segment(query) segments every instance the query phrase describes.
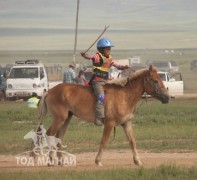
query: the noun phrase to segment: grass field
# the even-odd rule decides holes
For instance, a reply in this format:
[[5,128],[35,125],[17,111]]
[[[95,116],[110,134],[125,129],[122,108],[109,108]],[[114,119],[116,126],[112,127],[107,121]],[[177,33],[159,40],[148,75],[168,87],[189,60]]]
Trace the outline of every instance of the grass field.
[[32,180],[43,179],[52,180],[56,179],[77,180],[81,180],[85,179],[92,180],[92,179],[97,180],[122,180],[120,179],[128,180],[132,179],[133,180],[159,180],[157,179],[166,180],[195,180],[197,176],[197,167],[188,168],[178,167],[172,165],[170,166],[161,166],[157,168],[147,169],[142,168],[136,169],[113,169],[109,170],[85,171],[71,171],[67,170],[63,171],[59,170],[55,171],[39,171],[35,173],[36,172],[9,172],[1,173],[0,175],[0,179],[21,179]]
[[[191,100],[181,99],[172,99],[168,105],[164,105],[159,102],[152,99],[149,99],[147,103],[144,102],[141,106],[138,107],[133,121],[134,131],[137,141],[138,148],[155,152],[166,151],[186,151],[190,152],[193,151],[197,151],[197,146],[196,142],[197,134],[197,111],[196,113],[197,106],[196,99]],[[7,154],[14,154],[29,150],[30,146],[30,141],[26,140],[23,140],[23,136],[32,129],[35,129],[35,127],[38,123],[37,117],[38,117],[36,109],[28,109],[27,104],[23,102],[23,103],[7,103],[0,104],[0,124],[1,128],[0,135],[1,136],[0,143],[1,144],[0,153]],[[73,153],[88,151],[97,151],[99,142],[102,134],[103,129],[96,127],[92,124],[88,124],[83,121],[80,121],[74,117],[69,126],[67,134],[63,143],[69,146],[67,150]],[[112,133],[110,142],[108,147],[111,149],[122,148],[129,148],[125,135],[121,127],[117,127],[115,140],[113,140],[113,133]],[[45,128],[48,128],[51,122],[50,115],[47,115],[44,121]]]
[[[197,137],[197,102],[196,104],[197,99],[172,99],[168,105],[164,105],[157,101],[152,99],[148,99],[148,102],[140,105],[141,101],[138,105],[135,117],[133,121],[134,131],[136,138],[138,149],[145,150],[148,152],[197,152],[197,147],[196,141]],[[52,171],[46,170],[35,171],[29,172],[30,171],[8,172],[0,172],[0,179],[74,179],[140,179],[144,180],[165,179],[195,179],[197,176],[197,167],[181,167],[171,164],[173,165],[162,165],[158,167],[149,169],[139,168],[130,169],[126,168],[120,168],[105,170],[85,170],[87,171],[61,170]],[[17,102],[13,103],[9,102],[0,104],[0,124],[1,128],[0,137],[0,154],[13,154],[13,155],[30,150],[30,140],[24,140],[23,136],[37,125],[38,123],[36,110],[27,108],[27,104],[24,102]],[[71,153],[81,153],[91,151],[97,151],[102,132],[102,128],[80,121],[76,118],[73,118],[69,127],[63,143],[67,145],[67,151]],[[108,149],[119,149],[130,148],[121,127],[117,127],[115,140],[113,140],[113,133],[111,136]],[[50,115],[47,115],[44,121],[45,128],[48,128],[50,123]]]

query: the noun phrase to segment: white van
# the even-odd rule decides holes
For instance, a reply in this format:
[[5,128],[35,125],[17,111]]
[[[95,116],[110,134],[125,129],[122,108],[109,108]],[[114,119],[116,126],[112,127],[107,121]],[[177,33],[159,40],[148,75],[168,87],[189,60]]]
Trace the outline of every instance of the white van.
[[6,98],[12,100],[21,98],[26,100],[27,99],[32,96],[33,93],[36,93],[38,97],[42,96],[44,92],[48,91],[48,80],[47,76],[46,71],[43,64],[38,61],[40,60],[28,60],[24,61],[16,61],[14,65],[11,69],[7,79],[6,96]]

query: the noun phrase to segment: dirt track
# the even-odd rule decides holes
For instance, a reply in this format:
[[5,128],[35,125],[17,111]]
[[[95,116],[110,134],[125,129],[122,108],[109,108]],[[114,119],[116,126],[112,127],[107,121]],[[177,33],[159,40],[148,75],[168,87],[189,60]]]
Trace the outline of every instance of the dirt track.
[[[135,166],[132,160],[132,155],[130,150],[106,150],[103,156],[103,162],[102,160],[103,165],[102,167],[98,167],[94,164],[94,160],[96,156],[97,152],[91,152],[78,154],[74,154],[76,155],[77,162],[76,166],[67,166],[61,167],[57,166],[53,167],[43,166],[36,166],[32,167],[22,166],[17,165],[15,156],[12,156],[0,155],[0,172],[3,171],[27,171],[50,170],[67,170],[65,169],[74,170],[98,170],[102,169],[123,168],[135,168],[138,166]],[[174,164],[178,166],[184,166],[188,167],[195,166],[197,165],[197,153],[156,153],[140,152],[139,155],[143,163],[143,167],[148,168],[158,167],[159,166],[163,164],[166,165]]]

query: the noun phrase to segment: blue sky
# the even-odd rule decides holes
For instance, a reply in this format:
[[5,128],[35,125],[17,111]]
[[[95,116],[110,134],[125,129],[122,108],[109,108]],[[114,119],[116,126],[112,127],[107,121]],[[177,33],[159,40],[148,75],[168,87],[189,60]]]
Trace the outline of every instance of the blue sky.
[[[79,29],[97,29],[102,30],[105,25],[109,25],[110,28],[106,35],[113,38],[118,38],[114,40],[120,43],[121,33],[120,31],[116,36],[113,30],[149,31],[167,31],[163,38],[170,33],[168,32],[178,32],[180,38],[183,37],[183,40],[187,41],[189,48],[190,46],[189,42],[191,39],[191,48],[197,42],[196,37],[193,36],[197,30],[197,13],[196,9],[197,5],[197,0],[134,0],[80,0],[79,23]],[[49,49],[68,48],[72,49],[74,41],[72,33],[62,35],[61,31],[53,32],[51,36],[51,29],[61,30],[62,29],[75,29],[75,23],[77,0],[7,0],[0,0],[0,36],[1,40],[0,45],[0,49],[36,49],[34,48]],[[90,33],[89,37],[93,40],[98,34],[98,32]],[[44,42],[43,45],[37,46],[35,45],[36,39]],[[79,35],[79,40],[85,41],[85,35]],[[43,34],[46,31],[40,31],[40,29],[50,29],[49,33]],[[151,36],[149,40],[150,33],[144,40],[145,41],[151,41]],[[60,42],[62,38],[66,41],[73,41],[68,43],[64,42]],[[79,48],[82,48],[84,44],[79,42]],[[146,45],[142,44],[141,48],[147,48]],[[174,46],[179,48],[182,46],[174,44]],[[21,29],[25,28],[27,30],[16,30],[16,28]],[[137,39],[134,41],[144,41],[141,39]],[[136,39],[133,35],[131,38]],[[54,42],[54,46],[55,47],[50,43]],[[29,44],[27,47],[24,43]],[[32,29],[35,30],[32,34]],[[125,36],[130,34],[125,33]],[[125,37],[122,39],[129,39]],[[175,37],[173,33],[171,35]],[[155,47],[152,44],[151,47]],[[133,46],[128,48],[134,48]],[[89,42],[85,45],[87,46]]]

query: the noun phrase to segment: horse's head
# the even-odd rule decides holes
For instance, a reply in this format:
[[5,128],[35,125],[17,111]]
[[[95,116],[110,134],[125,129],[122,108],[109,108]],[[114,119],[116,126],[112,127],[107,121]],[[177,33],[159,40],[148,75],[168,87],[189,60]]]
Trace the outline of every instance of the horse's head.
[[149,69],[144,79],[144,88],[146,93],[158,99],[163,103],[168,103],[169,99],[169,97],[168,92],[164,85],[162,80],[158,74],[156,69],[151,66],[153,65],[150,65]]

